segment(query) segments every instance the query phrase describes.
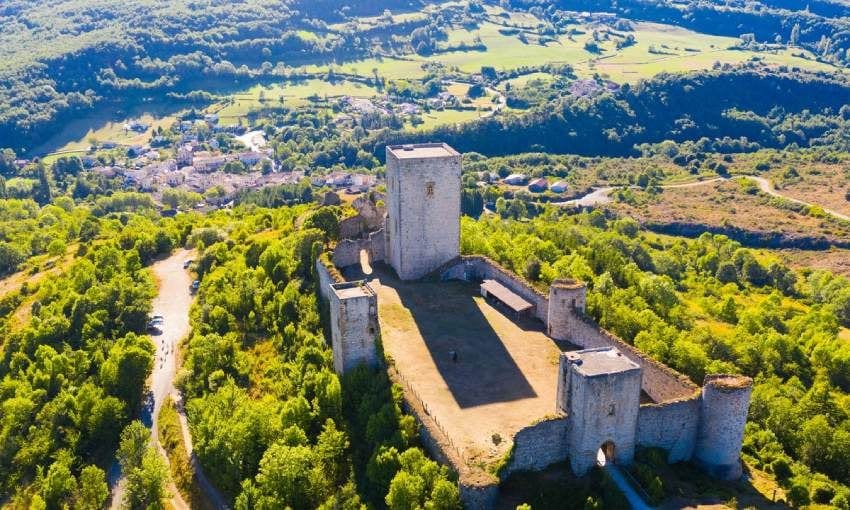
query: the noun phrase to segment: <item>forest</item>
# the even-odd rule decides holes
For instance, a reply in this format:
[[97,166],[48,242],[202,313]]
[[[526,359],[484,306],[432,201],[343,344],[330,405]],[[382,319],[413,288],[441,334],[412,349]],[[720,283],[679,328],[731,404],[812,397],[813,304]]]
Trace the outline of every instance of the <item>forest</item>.
[[[566,95],[536,106],[519,116],[486,118],[475,122],[438,128],[428,133],[412,134],[386,130],[373,135],[376,148],[385,144],[441,139],[462,150],[494,155],[539,152],[596,156],[620,156],[637,154],[636,146],[668,140],[679,142],[704,138],[718,141],[722,151],[735,152],[761,147],[795,147],[839,143],[846,129],[847,101],[850,90],[841,76],[824,76],[787,69],[781,72],[744,67],[733,69],[724,69],[680,75],[663,74],[634,86],[625,85],[615,92],[600,89],[589,95]],[[778,105],[776,95],[781,93],[782,101]],[[705,109],[704,104],[716,105]]]
[[691,241],[648,234],[629,218],[609,220],[598,212],[567,216],[552,209],[530,222],[506,221],[490,217],[462,222],[462,252],[484,254],[544,287],[556,278],[573,277],[589,283],[588,310],[599,324],[654,357],[685,374],[698,384],[707,373],[743,373],[756,379],[743,451],[756,466],[774,473],[792,505],[828,504],[841,509],[850,506],[850,409],[848,405],[850,362],[850,346],[838,336],[840,328],[850,326],[850,281],[823,271],[796,273],[775,260],[760,260],[749,250],[723,236],[703,235]]

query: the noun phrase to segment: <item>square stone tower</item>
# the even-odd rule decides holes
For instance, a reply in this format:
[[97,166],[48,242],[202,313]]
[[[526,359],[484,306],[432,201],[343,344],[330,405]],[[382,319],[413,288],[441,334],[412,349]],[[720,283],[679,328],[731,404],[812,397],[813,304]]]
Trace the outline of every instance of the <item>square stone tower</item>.
[[332,346],[335,372],[341,374],[362,364],[372,367],[378,366],[378,358],[376,346],[376,340],[378,333],[377,306],[377,296],[373,289],[364,281],[331,284],[329,297]]
[[447,262],[459,256],[460,250],[461,155],[447,145],[442,143],[388,146],[386,150],[387,176],[387,215],[388,261],[402,280],[415,280],[425,276]]
[[563,353],[560,360],[557,405],[560,411],[567,413],[570,421],[569,440],[569,456],[573,472],[578,476],[583,475],[596,464],[599,450],[603,450],[607,460],[626,465],[633,460],[636,438],[641,386],[641,368],[614,348],[606,347]]

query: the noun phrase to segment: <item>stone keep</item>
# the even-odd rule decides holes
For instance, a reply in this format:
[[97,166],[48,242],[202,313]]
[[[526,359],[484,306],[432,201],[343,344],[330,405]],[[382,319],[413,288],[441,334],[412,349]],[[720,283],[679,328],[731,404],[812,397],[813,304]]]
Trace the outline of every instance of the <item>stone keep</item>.
[[401,280],[415,280],[423,277],[460,254],[461,155],[446,144],[389,145],[386,150],[387,176],[387,214],[388,260]]
[[752,388],[752,381],[749,377],[728,375],[708,375],[702,388],[700,418],[693,460],[711,476],[726,480],[734,480],[742,477],[742,469],[740,455]]
[[362,364],[372,367],[378,366],[377,352],[375,342],[378,330],[377,309],[377,296],[367,283],[360,281],[342,283],[330,285],[330,313],[332,345],[335,370],[339,375]]
[[614,462],[626,465],[633,460],[640,402],[641,368],[614,348],[606,347],[563,353],[560,359],[558,390],[558,407],[569,415],[570,425],[568,434],[569,454],[572,471],[578,476],[583,476],[596,464],[598,451],[605,445],[613,444]]

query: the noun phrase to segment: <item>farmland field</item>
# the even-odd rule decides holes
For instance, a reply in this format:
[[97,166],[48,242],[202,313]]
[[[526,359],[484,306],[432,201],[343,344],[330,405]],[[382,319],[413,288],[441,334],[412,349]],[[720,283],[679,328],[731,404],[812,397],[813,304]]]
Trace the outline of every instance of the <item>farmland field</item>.
[[[466,77],[478,73],[484,65],[503,71],[554,64],[569,64],[580,79],[596,76],[622,83],[633,83],[663,72],[684,72],[711,68],[717,63],[739,63],[757,59],[765,63],[822,71],[837,70],[832,65],[817,61],[806,49],[758,51],[732,49],[741,42],[736,38],[702,34],[674,26],[641,22],[632,23],[632,31],[618,31],[596,21],[587,20],[570,25],[564,34],[541,36],[542,20],[529,13],[508,11],[496,6],[487,6],[484,18],[475,26],[455,24],[449,27],[446,38],[439,41],[437,51],[429,55],[419,55],[411,52],[331,63],[303,65],[293,70],[315,76],[332,71],[339,75],[355,75],[367,81],[379,76],[384,81],[417,80],[427,77],[426,65],[440,63]],[[347,96],[370,98],[379,96],[379,90],[371,86],[343,79],[332,83],[315,78],[302,81],[234,88],[211,87],[209,92],[223,94],[225,98],[208,105],[205,111],[217,113],[225,125],[238,123],[251,112],[269,106],[302,107],[313,96],[323,99]],[[85,150],[92,140],[132,144],[147,141],[152,130],[143,133],[125,132],[122,125],[131,120],[139,120],[153,128],[167,127],[186,106],[166,104],[143,104],[128,111],[105,108],[72,120],[34,150],[33,154],[63,153]],[[301,30],[297,34],[303,40],[322,41],[356,22],[360,29],[419,21],[459,3],[432,4],[422,12],[393,12],[390,18],[382,16],[361,18],[328,27],[328,34]],[[432,111],[421,118],[423,122],[414,127],[408,123],[408,129],[425,130],[447,124],[470,121],[481,116],[481,112],[472,110]],[[546,80],[550,75],[545,72],[532,72],[504,81],[516,89],[536,79]],[[491,110],[493,90],[465,105],[481,110]],[[447,91],[460,99],[466,97],[465,85],[450,84]],[[634,44],[617,47],[628,34],[634,37]],[[598,49],[590,52],[586,45],[595,35]],[[451,49],[481,43],[484,49]]]

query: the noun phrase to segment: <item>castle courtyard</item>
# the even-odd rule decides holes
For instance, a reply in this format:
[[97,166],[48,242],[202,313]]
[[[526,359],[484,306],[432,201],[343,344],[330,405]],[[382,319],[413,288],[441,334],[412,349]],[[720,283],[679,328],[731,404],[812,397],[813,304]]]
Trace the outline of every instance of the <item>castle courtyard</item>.
[[514,319],[512,313],[482,298],[478,285],[458,281],[444,282],[402,282],[385,266],[378,264],[370,280],[370,285],[378,295],[378,310],[383,348],[398,372],[466,461],[488,463],[501,458],[510,446],[513,436],[521,429],[544,417],[554,415],[558,372],[558,358],[561,351],[575,349],[570,344],[553,340],[545,335],[543,324],[535,319]]

